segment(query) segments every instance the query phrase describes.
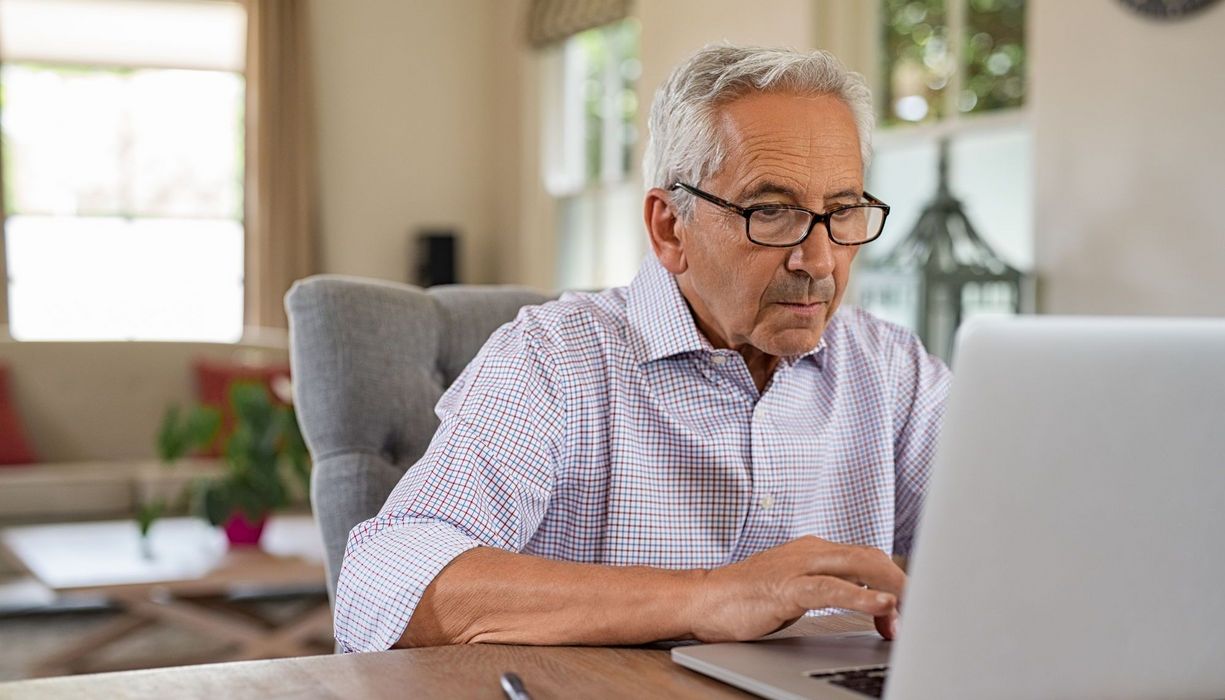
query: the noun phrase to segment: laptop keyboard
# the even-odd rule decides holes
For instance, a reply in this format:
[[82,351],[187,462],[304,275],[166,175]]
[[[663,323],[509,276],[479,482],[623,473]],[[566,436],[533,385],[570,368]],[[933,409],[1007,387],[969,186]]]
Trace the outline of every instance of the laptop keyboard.
[[887,674],[887,666],[877,666],[839,672],[810,674],[813,678],[825,681],[833,685],[840,686],[869,697],[882,698]]

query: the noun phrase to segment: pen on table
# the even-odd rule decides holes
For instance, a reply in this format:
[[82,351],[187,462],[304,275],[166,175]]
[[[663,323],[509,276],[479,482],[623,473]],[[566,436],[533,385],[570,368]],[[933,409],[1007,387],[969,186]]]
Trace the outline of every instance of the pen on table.
[[502,674],[502,690],[510,700],[532,700],[532,696],[528,695],[528,689],[523,687],[523,680],[516,672],[508,671]]
[[513,672],[506,672],[501,675],[501,685],[505,693],[509,700],[531,700],[522,681],[518,675]]

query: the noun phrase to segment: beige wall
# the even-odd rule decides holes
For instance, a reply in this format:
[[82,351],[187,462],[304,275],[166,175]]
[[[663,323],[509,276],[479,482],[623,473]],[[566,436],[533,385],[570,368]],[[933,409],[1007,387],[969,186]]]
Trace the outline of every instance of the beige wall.
[[1188,20],[1159,23],[1140,18],[1113,1],[1033,0],[1030,4],[1031,79],[1035,153],[1035,255],[1041,282],[1039,308],[1054,313],[1225,314],[1225,226],[1222,207],[1225,178],[1225,82],[1220,74],[1225,61],[1225,5],[1215,6]]
[[[552,205],[539,182],[539,56],[522,43],[527,0],[311,0],[319,124],[323,270],[403,281],[407,277],[408,233],[425,224],[458,225],[465,235],[462,275],[465,281],[523,283],[547,289],[556,284]],[[738,0],[644,0],[634,5],[642,27],[643,72],[639,87],[644,132],[646,109],[656,87],[674,65],[702,45],[717,41],[805,47],[812,45],[815,9],[812,0],[776,0],[765,13],[759,5]]]
[[636,3],[635,12],[641,23],[641,56],[643,68],[639,89],[643,123],[655,90],[675,66],[703,46],[724,40],[739,44],[807,49],[814,45],[816,3],[812,0],[772,0],[767,3],[756,3],[739,0],[646,0]]
[[464,236],[460,273],[466,282],[491,282],[498,277],[498,242],[495,235],[491,154],[494,145],[493,122],[501,116],[493,95],[495,55],[492,46],[495,28],[494,0],[311,0],[313,48],[319,123],[322,241],[322,265],[325,271],[405,281],[408,273],[409,237],[419,226],[457,226]]
[[636,3],[635,12],[641,23],[640,46],[642,73],[637,86],[639,101],[639,132],[642,136],[637,151],[639,164],[646,141],[648,112],[655,92],[676,66],[706,45],[724,41],[736,44],[807,49],[815,46],[817,1],[813,0],[773,0],[769,3],[746,3],[741,0],[656,0]]
[[525,44],[525,24],[530,0],[495,0],[495,26],[492,46],[494,57],[492,66],[497,114],[493,128],[496,162],[493,212],[499,245],[498,269],[500,282],[528,285],[543,290],[554,290],[556,250],[552,236],[553,206],[540,181],[541,113],[540,55]]

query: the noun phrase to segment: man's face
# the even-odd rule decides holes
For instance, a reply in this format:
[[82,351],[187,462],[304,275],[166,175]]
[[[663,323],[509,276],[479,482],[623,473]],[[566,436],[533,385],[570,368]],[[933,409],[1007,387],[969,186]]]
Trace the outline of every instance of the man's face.
[[[856,247],[832,244],[824,224],[818,224],[802,244],[789,248],[768,248],[751,243],[745,234],[744,217],[694,197],[693,217],[687,222],[676,222],[676,233],[684,259],[677,280],[702,329],[714,345],[775,356],[796,356],[814,348],[844,293]],[[863,170],[858,133],[849,107],[838,97],[756,93],[723,106],[715,118],[727,153],[721,170],[703,183],[688,183],[742,207],[769,203],[794,204],[822,213],[834,205],[858,202],[863,192]]]

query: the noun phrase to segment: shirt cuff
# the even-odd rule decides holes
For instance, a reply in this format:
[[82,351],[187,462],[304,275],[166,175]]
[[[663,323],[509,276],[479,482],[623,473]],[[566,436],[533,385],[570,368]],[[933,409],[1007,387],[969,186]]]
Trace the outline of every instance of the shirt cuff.
[[388,650],[402,635],[426,588],[449,563],[461,554],[480,545],[449,524],[431,521],[401,523],[374,534],[346,552],[337,586],[335,621],[335,637],[345,652]]

